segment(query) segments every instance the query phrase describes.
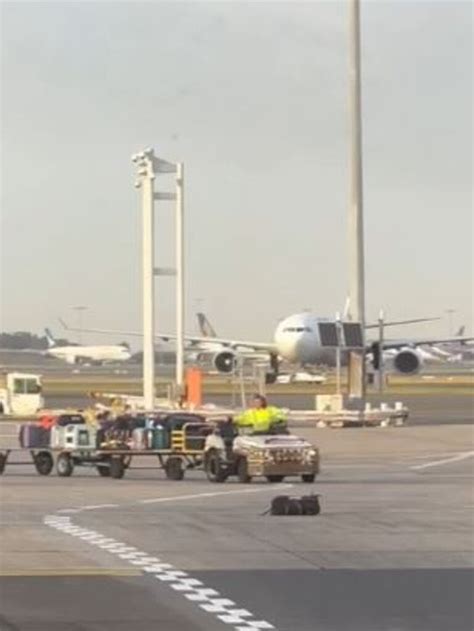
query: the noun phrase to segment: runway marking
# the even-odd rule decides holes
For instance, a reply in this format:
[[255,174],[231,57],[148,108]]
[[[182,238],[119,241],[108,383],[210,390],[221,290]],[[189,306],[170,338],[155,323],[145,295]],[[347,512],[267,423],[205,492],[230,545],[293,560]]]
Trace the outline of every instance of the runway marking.
[[[164,562],[160,559],[117,540],[105,536],[101,533],[87,528],[81,528],[73,523],[68,515],[60,514],[46,515],[43,519],[44,524],[51,528],[78,538],[92,546],[103,550],[125,561],[134,567],[125,571],[119,569],[112,571],[117,574],[125,573],[142,576],[148,574],[184,596],[187,600],[199,607],[203,612],[232,627],[235,631],[276,630],[275,626],[266,620],[258,620],[252,612],[239,607],[234,601],[223,597],[216,589],[208,587],[201,581],[192,577],[186,572]],[[268,486],[264,489],[248,489],[225,492],[206,493],[168,498],[158,498],[154,500],[145,500],[141,503],[210,497],[232,494],[267,491],[273,487]],[[88,574],[107,575],[107,570],[100,570],[92,571],[88,570]],[[277,488],[291,488],[291,484],[283,485],[279,484]],[[57,575],[70,575],[69,571]]]
[[430,462],[418,465],[415,465],[410,468],[413,470],[420,470],[433,467],[460,461],[467,459],[474,456],[474,451],[469,451],[467,452],[463,452],[449,458],[444,459]]
[[266,487],[261,489],[241,489],[228,491],[214,492],[209,492],[176,496],[165,497],[139,500],[138,502],[142,504],[147,504],[168,502],[206,498],[211,498],[219,496],[255,493],[268,492],[268,490],[272,488],[285,489],[292,488],[294,484],[278,484],[276,485],[266,485]]
[[69,568],[47,569],[37,568],[20,570],[5,570],[0,572],[0,577],[58,577],[81,576],[141,576],[140,570],[133,568]]
[[79,510],[92,510],[106,508],[115,508],[119,506],[118,504],[100,504],[98,505],[88,505],[84,506]]

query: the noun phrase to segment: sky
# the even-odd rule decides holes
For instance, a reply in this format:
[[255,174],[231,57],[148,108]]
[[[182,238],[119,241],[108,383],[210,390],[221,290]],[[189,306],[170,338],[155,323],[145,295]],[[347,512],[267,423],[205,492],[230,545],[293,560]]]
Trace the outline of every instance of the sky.
[[[195,333],[195,309],[204,309],[220,335],[267,341],[280,318],[307,308],[328,317],[342,310],[348,290],[349,119],[348,114],[348,7],[346,2],[220,2],[4,2],[1,7],[1,290],[0,329],[41,331],[45,325],[62,335],[58,317],[77,324],[76,306],[87,306],[82,319],[86,327],[141,330],[140,215],[131,154],[151,146],[161,158],[185,162],[187,330]],[[403,333],[446,335],[449,331],[447,309],[454,309],[453,323],[472,330],[473,302],[472,125],[472,3],[451,1],[361,2],[365,238],[367,316],[370,321],[382,307],[388,318],[440,316],[442,320]],[[156,207],[156,263],[164,267],[174,264],[173,204],[161,202]],[[171,278],[156,279],[157,327],[161,332],[173,332],[174,290]],[[157,190],[174,190],[170,175],[157,179]]]

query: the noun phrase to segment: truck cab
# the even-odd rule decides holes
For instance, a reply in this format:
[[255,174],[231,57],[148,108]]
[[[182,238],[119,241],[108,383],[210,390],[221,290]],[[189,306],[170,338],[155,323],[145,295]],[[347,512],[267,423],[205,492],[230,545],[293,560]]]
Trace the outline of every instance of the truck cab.
[[0,387],[0,414],[9,414],[23,416],[35,414],[44,407],[44,399],[42,393],[41,375],[15,372],[4,374],[3,382]]

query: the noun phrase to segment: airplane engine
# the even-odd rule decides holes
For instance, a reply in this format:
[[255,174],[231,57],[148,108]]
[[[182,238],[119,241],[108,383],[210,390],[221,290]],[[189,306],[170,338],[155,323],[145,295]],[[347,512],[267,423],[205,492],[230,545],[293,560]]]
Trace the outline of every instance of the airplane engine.
[[421,369],[424,362],[422,356],[418,353],[416,349],[405,348],[402,349],[394,355],[392,360],[395,371],[402,374],[417,374]]
[[234,370],[236,363],[236,355],[231,351],[222,351],[214,355],[212,362],[216,370],[221,373],[230,373]]

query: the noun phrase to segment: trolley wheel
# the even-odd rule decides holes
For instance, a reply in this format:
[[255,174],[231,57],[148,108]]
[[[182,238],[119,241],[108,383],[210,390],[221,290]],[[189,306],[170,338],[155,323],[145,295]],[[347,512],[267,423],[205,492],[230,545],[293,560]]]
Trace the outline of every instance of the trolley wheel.
[[110,463],[110,467],[109,472],[111,477],[115,479],[119,479],[123,478],[125,471],[125,465],[124,461],[122,457],[112,457]]
[[253,477],[248,474],[248,463],[246,457],[241,457],[238,462],[237,467],[237,474],[238,478],[241,483],[250,483]]
[[169,457],[165,464],[165,469],[166,477],[171,480],[178,481],[182,480],[184,477],[184,469],[182,459],[179,457]]
[[107,464],[107,466],[97,466],[97,471],[101,477],[110,477],[110,468]]
[[0,476],[4,472],[7,460],[7,455],[5,454],[0,454]]
[[283,481],[285,477],[284,475],[273,474],[271,475],[267,475],[266,477],[268,482],[273,483],[278,483],[283,482]]
[[219,453],[217,449],[212,449],[206,454],[205,461],[205,469],[207,477],[211,482],[219,483],[223,483],[227,479],[228,475],[223,465],[222,460]]
[[63,477],[69,477],[73,472],[74,467],[73,462],[69,454],[65,453],[60,453],[56,461],[56,469],[58,476]]
[[302,481],[305,483],[312,483],[315,481],[316,475],[317,474],[312,473],[310,474],[303,474],[301,477]]
[[46,476],[50,474],[53,469],[54,465],[54,460],[50,452],[46,451],[41,451],[34,456],[34,463],[38,474]]

